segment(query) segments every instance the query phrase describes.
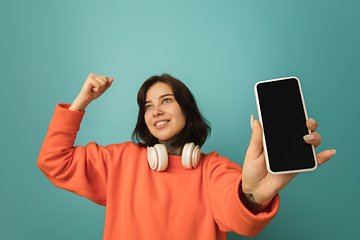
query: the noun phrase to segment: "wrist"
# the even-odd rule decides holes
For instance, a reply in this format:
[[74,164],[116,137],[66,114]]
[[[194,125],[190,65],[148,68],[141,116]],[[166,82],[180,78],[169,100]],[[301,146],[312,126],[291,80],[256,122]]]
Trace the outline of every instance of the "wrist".
[[242,184],[239,189],[239,196],[240,194],[242,195],[244,200],[243,201],[244,205],[249,209],[255,209],[260,210],[265,208],[269,205],[273,198],[273,196],[272,196],[268,198],[264,198],[260,193],[259,195],[256,189],[249,188],[245,188]]
[[244,201],[243,199],[243,201],[244,205],[250,210],[256,211],[257,210],[261,211],[261,210],[265,208],[269,205],[271,201],[267,202],[258,202],[255,197],[254,194],[250,193],[242,193]]
[[91,100],[85,100],[78,97],[73,101],[73,102],[69,108],[69,110],[80,111],[85,111],[86,107],[90,104]]

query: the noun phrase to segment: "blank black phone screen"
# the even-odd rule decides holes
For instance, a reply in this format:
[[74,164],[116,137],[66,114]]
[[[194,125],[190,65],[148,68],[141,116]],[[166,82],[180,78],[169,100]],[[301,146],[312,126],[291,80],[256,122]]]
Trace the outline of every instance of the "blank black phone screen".
[[274,172],[304,170],[314,168],[316,165],[312,146],[308,144],[303,140],[303,136],[309,133],[306,123],[306,118],[304,106],[300,89],[300,82],[295,78],[287,78],[289,79],[275,81],[263,82],[257,84],[258,103],[260,108],[266,146],[270,170]]

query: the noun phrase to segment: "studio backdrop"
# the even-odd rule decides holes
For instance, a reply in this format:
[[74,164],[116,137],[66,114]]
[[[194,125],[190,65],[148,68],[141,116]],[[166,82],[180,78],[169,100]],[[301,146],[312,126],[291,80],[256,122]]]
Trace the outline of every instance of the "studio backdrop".
[[[2,0],[0,6],[1,29],[0,48],[1,105],[0,228],[0,238],[11,240],[31,240],[48,239],[55,240],[102,239],[105,215],[105,208],[74,194],[55,187],[37,167],[36,160],[56,104],[62,102],[71,103],[77,95],[88,75],[92,73],[115,77],[112,88],[88,107],[75,145],[84,145],[93,140],[102,145],[130,141],[137,117],[136,94],[143,81],[154,75],[168,73],[183,81],[192,91],[203,114],[212,125],[212,134],[201,150],[206,153],[216,151],[242,166],[251,135],[250,120],[251,113],[258,119],[253,87],[257,81],[290,76],[297,76],[301,82],[309,117],[315,118],[319,123],[318,131],[324,139],[316,151],[335,148],[338,152],[330,161],[313,172],[299,174],[280,194],[280,210],[274,219],[255,239],[354,239],[358,234],[360,208],[358,202],[360,196],[358,172],[360,165],[358,158],[359,114],[360,2],[353,0],[338,1],[312,0],[297,1],[193,0],[156,0],[148,1],[112,0],[14,1]],[[228,239],[247,239],[233,233],[228,233]]]

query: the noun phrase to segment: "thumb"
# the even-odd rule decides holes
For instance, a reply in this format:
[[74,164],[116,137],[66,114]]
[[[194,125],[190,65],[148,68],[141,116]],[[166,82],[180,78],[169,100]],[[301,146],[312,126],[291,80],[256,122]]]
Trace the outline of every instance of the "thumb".
[[113,78],[109,78],[108,81],[105,91],[111,86],[115,78],[116,77],[111,77]]
[[259,157],[263,151],[263,131],[261,125],[259,121],[253,119],[253,116],[251,116],[252,134],[250,142],[246,155],[247,158],[253,159]]

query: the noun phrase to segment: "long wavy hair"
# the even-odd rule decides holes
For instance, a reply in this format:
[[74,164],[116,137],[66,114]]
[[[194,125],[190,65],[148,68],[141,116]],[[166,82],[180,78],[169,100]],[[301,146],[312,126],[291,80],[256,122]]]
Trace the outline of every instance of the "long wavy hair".
[[146,80],[140,88],[138,92],[137,99],[139,110],[137,123],[132,135],[132,141],[136,144],[138,144],[143,147],[152,146],[158,143],[158,139],[151,134],[146,125],[144,117],[145,113],[145,108],[146,94],[150,87],[159,82],[169,85],[173,92],[175,98],[186,118],[186,123],[184,128],[178,135],[178,141],[172,145],[179,147],[191,142],[197,145],[202,146],[211,132],[211,127],[209,122],[203,117],[198,108],[195,99],[190,91],[184,83],[168,74],[164,74],[159,76],[153,76]]

